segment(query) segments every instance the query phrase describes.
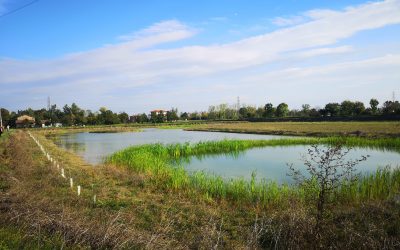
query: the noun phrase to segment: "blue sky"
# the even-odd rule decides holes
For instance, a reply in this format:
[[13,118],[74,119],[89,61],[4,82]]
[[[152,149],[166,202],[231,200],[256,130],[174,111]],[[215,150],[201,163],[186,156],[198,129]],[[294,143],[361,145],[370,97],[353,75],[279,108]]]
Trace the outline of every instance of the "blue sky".
[[[325,103],[347,99],[367,102],[373,97],[381,101],[391,99],[392,90],[400,95],[400,0],[376,1],[243,1],[239,0],[209,1],[164,1],[160,0],[138,1],[59,1],[41,0],[17,12],[0,18],[0,106],[13,110],[46,107],[47,95],[60,107],[65,104],[75,102],[83,108],[96,110],[103,105],[117,112],[126,111],[130,113],[145,112],[151,109],[176,107],[182,111],[206,110],[208,106],[223,103],[235,103],[237,95],[245,103],[251,105],[286,102],[293,108],[298,108],[304,103],[322,107]],[[31,2],[26,0],[0,0],[0,16]]]

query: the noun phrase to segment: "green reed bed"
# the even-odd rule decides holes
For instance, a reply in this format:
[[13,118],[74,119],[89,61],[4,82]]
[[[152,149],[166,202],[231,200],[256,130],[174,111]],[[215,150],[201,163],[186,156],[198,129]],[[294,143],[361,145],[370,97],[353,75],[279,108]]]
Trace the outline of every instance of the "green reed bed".
[[398,167],[393,168],[387,167],[377,169],[374,173],[367,174],[360,176],[358,181],[350,184],[343,182],[336,194],[339,199],[350,201],[354,200],[377,199],[391,199],[396,195],[400,195],[400,168]]
[[[312,194],[309,188],[305,189],[299,186],[280,185],[273,181],[257,180],[254,172],[250,181],[242,178],[227,180],[219,176],[202,171],[198,171],[190,174],[178,163],[193,156],[199,157],[214,154],[235,154],[251,148],[271,146],[281,146],[342,143],[348,146],[383,148],[398,151],[400,143],[399,139],[376,139],[328,137],[326,138],[290,138],[267,140],[230,140],[201,142],[193,144],[188,143],[178,144],[151,144],[131,147],[116,153],[109,157],[106,162],[120,165],[127,166],[135,171],[149,175],[156,185],[174,189],[193,189],[202,192],[206,197],[215,198],[223,198],[238,201],[269,203],[282,201],[282,199],[293,195],[302,198]],[[340,189],[336,192],[337,196],[346,199],[387,198],[399,190],[400,176],[400,169],[395,170],[381,169],[374,174],[363,176],[357,183],[349,185],[343,183]]]

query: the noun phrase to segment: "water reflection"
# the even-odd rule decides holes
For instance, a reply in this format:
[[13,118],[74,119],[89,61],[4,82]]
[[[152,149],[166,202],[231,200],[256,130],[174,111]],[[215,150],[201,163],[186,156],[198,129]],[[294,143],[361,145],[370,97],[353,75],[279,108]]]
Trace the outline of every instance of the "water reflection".
[[[297,169],[306,170],[301,159],[301,155],[306,153],[308,146],[300,145],[292,146],[279,146],[259,148],[222,154],[192,156],[194,157],[181,158],[171,163],[184,166],[189,171],[197,171],[201,170],[223,176],[225,178],[241,178],[250,179],[252,171],[256,171],[258,178],[264,178],[281,182],[290,182],[290,177],[285,176],[288,171],[287,163],[293,163]],[[83,157],[87,161],[93,164],[101,163],[104,157],[129,146],[134,145],[154,143],[180,143],[189,142],[193,143],[201,141],[231,139],[271,139],[284,138],[281,136],[259,135],[224,133],[212,132],[201,132],[177,130],[147,129],[143,132],[107,133],[84,133],[68,134],[60,136],[55,139],[56,144],[64,148],[72,151]],[[379,167],[383,167],[389,165],[394,167],[400,164],[400,154],[396,152],[382,148],[372,147],[354,148],[348,156],[351,159],[356,159],[363,155],[370,155],[367,161],[358,166],[358,170],[365,173],[374,171]]]
[[[117,151],[133,145],[137,145],[155,143],[182,143],[189,142],[193,143],[203,141],[230,139],[265,139],[263,140],[272,139],[283,138],[283,136],[265,135],[242,134],[211,132],[187,131],[179,129],[152,129],[145,129],[141,132],[106,133],[78,133],[64,134],[52,139],[54,139],[56,144],[61,147],[72,151],[82,157],[88,162],[94,164],[98,164],[102,162],[105,157]],[[75,143],[83,144],[83,146],[74,148],[74,147],[70,145]]]

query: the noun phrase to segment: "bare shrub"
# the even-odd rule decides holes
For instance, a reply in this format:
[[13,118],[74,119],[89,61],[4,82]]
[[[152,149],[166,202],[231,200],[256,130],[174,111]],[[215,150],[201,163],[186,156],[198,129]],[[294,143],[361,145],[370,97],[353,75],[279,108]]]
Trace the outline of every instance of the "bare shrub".
[[[306,154],[302,156],[303,163],[307,168],[308,176],[304,175],[300,170],[294,168],[293,164],[289,164],[290,171],[288,175],[293,177],[297,184],[305,189],[306,193],[311,195],[312,202],[315,204],[316,210],[315,232],[316,240],[319,241],[321,235],[323,221],[326,210],[326,206],[332,196],[333,192],[338,189],[343,182],[350,183],[357,181],[359,175],[356,172],[356,165],[367,159],[368,155],[355,160],[347,160],[346,157],[352,148],[348,147],[344,147],[343,143],[337,143],[332,145],[323,146],[315,144],[308,149]],[[315,196],[311,194],[317,193]]]

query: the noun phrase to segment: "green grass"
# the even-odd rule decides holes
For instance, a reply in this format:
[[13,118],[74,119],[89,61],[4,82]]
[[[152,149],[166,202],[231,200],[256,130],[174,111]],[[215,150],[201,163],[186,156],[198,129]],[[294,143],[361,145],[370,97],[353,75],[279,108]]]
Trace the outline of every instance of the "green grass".
[[[250,181],[242,178],[227,180],[219,176],[201,171],[190,174],[180,165],[175,164],[193,156],[200,157],[213,154],[236,154],[251,148],[270,146],[281,146],[342,143],[350,147],[366,147],[393,150],[399,152],[400,139],[371,139],[351,137],[344,138],[340,137],[327,137],[325,138],[291,138],[268,140],[231,140],[200,142],[195,144],[186,143],[180,144],[151,144],[131,147],[114,154],[107,159],[108,163],[127,166],[137,172],[144,173],[150,176],[155,185],[172,189],[194,190],[199,191],[209,198],[221,198],[238,201],[268,203],[275,202],[280,202],[290,196],[295,195],[301,197],[307,196],[310,189],[303,189],[299,187],[290,186],[286,184],[280,185],[273,181],[257,180],[254,172]],[[399,170],[380,169],[373,175],[364,176],[355,184],[349,186],[344,183],[337,192],[339,197],[350,199],[381,198],[387,198],[395,193],[395,190],[399,190],[400,177]]]
[[63,242],[62,235],[50,235],[46,233],[39,234],[38,236],[29,235],[29,234],[21,229],[8,225],[1,225],[0,230],[0,250],[17,249],[60,249],[64,248],[65,249],[72,249],[77,246],[72,247],[68,247],[64,246]]

